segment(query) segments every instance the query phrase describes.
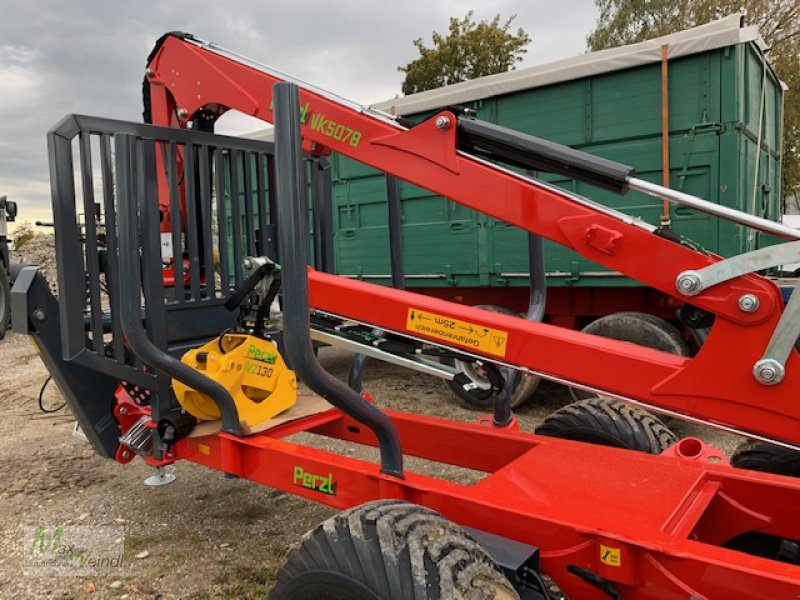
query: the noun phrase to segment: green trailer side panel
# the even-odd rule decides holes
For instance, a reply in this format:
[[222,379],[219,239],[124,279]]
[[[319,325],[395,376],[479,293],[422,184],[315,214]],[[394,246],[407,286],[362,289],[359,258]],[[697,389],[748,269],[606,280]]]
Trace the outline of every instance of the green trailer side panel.
[[[462,274],[476,274],[478,270],[478,237],[479,223],[484,217],[462,206],[404,182],[400,185],[403,219],[404,256],[409,274],[423,274],[423,279],[433,278],[443,280],[447,271]],[[385,180],[382,176],[369,176],[334,182],[335,228],[335,250],[337,271],[359,275],[381,275],[376,279],[388,279],[390,274]]]
[[[780,218],[780,84],[755,43],[745,43],[676,59],[669,63],[670,186],[709,200],[774,219]],[[523,132],[542,137],[636,167],[638,177],[661,184],[661,64],[653,64],[471,102],[478,117]],[[409,286],[527,286],[527,233],[404,182],[400,185],[405,267]],[[333,156],[336,272],[388,283],[390,275],[385,181],[382,174],[341,156]],[[768,241],[736,226],[683,207],[671,207],[673,230],[722,255],[733,255]],[[588,261],[556,244],[546,243],[545,252],[549,286],[625,286],[637,284]],[[662,203],[634,192],[621,196],[551,174],[541,174],[542,179],[658,226]],[[432,113],[410,116],[419,121]]]

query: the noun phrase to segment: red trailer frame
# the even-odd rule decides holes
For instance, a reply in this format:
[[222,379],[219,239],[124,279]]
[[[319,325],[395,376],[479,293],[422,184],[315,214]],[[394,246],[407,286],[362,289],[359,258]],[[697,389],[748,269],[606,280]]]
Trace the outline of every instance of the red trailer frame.
[[[244,438],[223,433],[179,441],[160,464],[186,459],[343,509],[375,498],[402,498],[437,510],[456,522],[540,547],[543,569],[573,598],[601,599],[608,596],[568,570],[569,565],[584,568],[615,584],[625,598],[790,598],[800,592],[800,568],[722,547],[733,538],[754,531],[781,538],[800,539],[800,525],[793,509],[800,504],[800,481],[767,474],[730,469],[720,454],[694,440],[681,440],[670,457],[653,456],[531,435],[516,430],[389,412],[406,454],[486,472],[476,485],[461,485],[407,472],[403,478],[380,473],[377,465],[286,441],[287,436],[302,431],[375,446],[375,437],[364,426],[335,410]],[[470,352],[496,362],[515,366],[719,425],[800,447],[800,410],[793,401],[800,386],[797,351],[787,361],[785,379],[775,387],[759,384],[751,374],[781,317],[782,299],[774,284],[756,275],[743,275],[693,296],[694,305],[717,315],[707,342],[695,358],[684,358],[615,341],[308,270],[312,308]],[[674,297],[676,276],[687,269],[699,270],[720,260],[653,234],[652,230],[558,191],[456,151],[455,115],[447,111],[409,130],[307,87],[301,91],[301,131],[306,149],[316,152],[336,151],[568,247],[589,258]],[[272,122],[272,85],[284,79],[193,38],[166,36],[147,66],[153,123],[182,127],[203,112],[218,116],[230,107]],[[418,327],[413,319],[420,314],[498,334],[495,347]],[[123,401],[115,409],[123,430],[148,410]],[[298,482],[298,469],[328,483],[325,490]],[[737,300],[746,293],[758,298],[758,311],[742,312]]]

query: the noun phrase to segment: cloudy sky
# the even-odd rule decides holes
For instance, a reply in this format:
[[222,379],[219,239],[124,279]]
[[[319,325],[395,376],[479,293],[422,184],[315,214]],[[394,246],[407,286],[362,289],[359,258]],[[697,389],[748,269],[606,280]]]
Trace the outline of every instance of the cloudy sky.
[[[597,13],[592,0],[496,0],[480,2],[417,0],[367,2],[352,0],[320,0],[211,2],[183,0],[124,2],[117,0],[0,0],[0,193],[20,203],[21,220],[50,219],[50,198],[45,137],[47,130],[69,112],[141,121],[141,82],[146,58],[158,36],[167,31],[184,30],[365,104],[388,99],[399,93],[403,75],[395,69],[417,57],[411,41],[419,36],[429,41],[432,30],[446,31],[449,16],[462,16],[473,8],[478,19],[517,14],[515,25],[523,27],[533,39],[523,66],[530,66],[581,54]],[[230,132],[253,129],[252,124],[233,118],[226,125]]]

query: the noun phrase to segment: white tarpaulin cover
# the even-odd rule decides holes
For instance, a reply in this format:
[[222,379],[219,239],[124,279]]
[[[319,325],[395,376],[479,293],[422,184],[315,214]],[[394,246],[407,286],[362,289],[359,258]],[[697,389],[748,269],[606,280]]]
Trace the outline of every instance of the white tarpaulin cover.
[[[756,42],[762,49],[766,48],[756,26],[743,26],[743,14],[737,13],[716,21],[676,33],[638,43],[590,53],[541,65],[484,77],[385,101],[372,106],[377,109],[400,115],[406,115],[491,97],[653,63],[661,62],[661,46],[668,45],[669,60],[746,42]],[[272,140],[272,128],[249,133],[245,137]]]
[[743,15],[738,13],[710,23],[676,33],[638,43],[590,53],[541,65],[483,77],[379,103],[374,108],[401,115],[412,114],[442,107],[505,94],[634,67],[661,61],[661,47],[668,44],[668,57],[672,59],[746,42],[755,41],[765,47],[756,26],[743,27]]

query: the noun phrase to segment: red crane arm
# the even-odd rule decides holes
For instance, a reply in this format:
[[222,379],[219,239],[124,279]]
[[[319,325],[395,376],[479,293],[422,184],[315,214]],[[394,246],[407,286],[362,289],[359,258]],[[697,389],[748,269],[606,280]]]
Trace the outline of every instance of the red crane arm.
[[[760,359],[779,320],[783,301],[774,283],[751,273],[714,286],[692,298],[692,304],[717,315],[709,337],[696,357],[687,359],[540,323],[532,323],[447,302],[310,271],[311,301],[315,308],[440,343],[448,341],[440,335],[411,328],[409,309],[506,333],[503,355],[453,339],[449,343],[496,360],[542,373],[551,378],[567,380],[726,427],[800,446],[800,406],[794,401],[800,388],[800,362],[795,351],[786,364],[786,378],[777,386],[764,386],[752,378],[753,365]],[[408,130],[389,118],[306,85],[300,91],[301,132],[306,149],[313,152],[336,152],[570,248],[586,258],[674,296],[676,276],[684,270],[699,270],[720,260],[654,234],[653,228],[545,184],[534,182],[457,150],[456,116],[446,111]],[[272,86],[288,77],[189,37],[167,36],[153,54],[147,70],[151,119],[156,124],[183,127],[203,113],[218,116],[230,108],[272,123]],[[737,301],[746,293],[758,298],[759,310],[744,313]],[[164,200],[163,209],[168,218],[168,202]]]

